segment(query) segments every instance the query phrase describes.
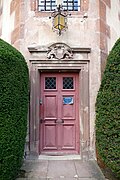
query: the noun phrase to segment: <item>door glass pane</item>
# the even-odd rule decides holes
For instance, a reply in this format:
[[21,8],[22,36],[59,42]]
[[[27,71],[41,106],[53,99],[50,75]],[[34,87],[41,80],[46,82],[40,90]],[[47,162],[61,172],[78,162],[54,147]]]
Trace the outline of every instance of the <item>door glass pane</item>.
[[45,77],[45,89],[56,89],[56,77]]
[[63,77],[63,89],[74,89],[73,78],[74,77]]

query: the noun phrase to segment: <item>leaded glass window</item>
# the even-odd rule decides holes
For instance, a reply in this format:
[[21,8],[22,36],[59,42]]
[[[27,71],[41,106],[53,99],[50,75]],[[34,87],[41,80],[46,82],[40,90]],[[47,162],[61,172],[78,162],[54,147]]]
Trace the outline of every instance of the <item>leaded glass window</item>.
[[45,89],[56,89],[56,77],[45,77]]
[[73,77],[63,77],[63,89],[74,89]]

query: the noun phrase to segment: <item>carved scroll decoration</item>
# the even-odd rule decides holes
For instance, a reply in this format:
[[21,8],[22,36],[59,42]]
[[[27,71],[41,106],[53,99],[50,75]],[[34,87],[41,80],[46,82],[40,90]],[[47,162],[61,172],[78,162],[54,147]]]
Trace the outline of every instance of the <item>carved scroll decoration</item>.
[[57,43],[52,45],[47,49],[49,49],[47,53],[47,58],[50,59],[71,59],[73,56],[72,49],[70,47],[63,43]]

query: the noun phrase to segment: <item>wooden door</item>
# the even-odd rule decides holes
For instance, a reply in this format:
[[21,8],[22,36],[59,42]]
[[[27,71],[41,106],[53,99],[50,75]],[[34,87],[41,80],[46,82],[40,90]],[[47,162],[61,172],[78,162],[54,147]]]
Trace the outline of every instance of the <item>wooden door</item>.
[[55,154],[78,154],[79,152],[79,125],[78,120],[79,108],[78,103],[79,105],[79,96],[78,91],[79,93],[78,86],[79,83],[78,78],[78,73],[41,73],[41,80],[40,84],[41,86],[40,113],[40,153]]

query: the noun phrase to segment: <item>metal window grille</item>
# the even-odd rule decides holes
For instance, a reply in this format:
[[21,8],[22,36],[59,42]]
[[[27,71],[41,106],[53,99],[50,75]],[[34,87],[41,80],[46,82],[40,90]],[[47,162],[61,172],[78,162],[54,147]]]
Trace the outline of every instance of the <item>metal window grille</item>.
[[45,89],[56,89],[56,77],[45,77]]
[[63,77],[63,89],[74,89],[73,81],[73,77]]
[[[56,0],[38,0],[38,10],[41,11],[54,11],[55,10],[57,6],[56,5]],[[62,6],[64,10],[75,11],[79,11],[80,9],[80,0],[63,0],[62,5]]]

